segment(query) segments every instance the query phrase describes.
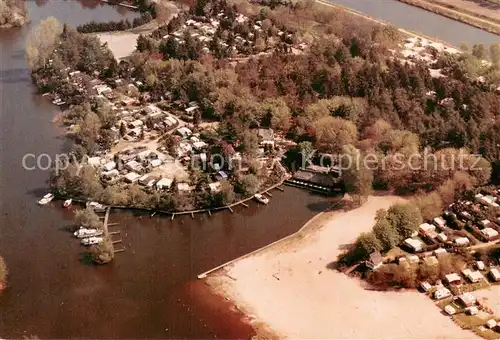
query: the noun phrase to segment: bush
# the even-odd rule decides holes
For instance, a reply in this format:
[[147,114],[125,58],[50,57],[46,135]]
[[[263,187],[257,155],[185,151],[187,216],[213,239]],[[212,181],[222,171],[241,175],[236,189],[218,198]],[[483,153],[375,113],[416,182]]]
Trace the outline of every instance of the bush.
[[121,31],[141,26],[153,20],[153,16],[148,12],[142,14],[139,18],[136,18],[131,22],[128,20],[113,21],[105,22],[100,22],[92,21],[77,27],[77,31],[81,33],[93,33],[100,32],[117,31]]
[[368,274],[367,279],[368,282],[379,289],[385,290],[392,287],[403,288],[416,288],[418,283],[417,276],[417,272],[416,268],[408,265],[388,264],[390,265],[385,265],[374,271]]
[[7,275],[8,273],[6,264],[3,258],[1,256],[0,259],[0,292],[5,284],[7,277]]
[[105,264],[111,262],[114,258],[114,247],[111,239],[108,234],[101,243],[92,246],[90,250],[93,262],[99,264]]

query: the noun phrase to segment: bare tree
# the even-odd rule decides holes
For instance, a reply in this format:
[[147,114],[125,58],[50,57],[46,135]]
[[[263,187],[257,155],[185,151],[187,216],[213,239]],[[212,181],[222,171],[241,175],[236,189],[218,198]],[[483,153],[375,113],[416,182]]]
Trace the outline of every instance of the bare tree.
[[28,62],[32,70],[42,67],[46,64],[55,48],[62,32],[63,28],[56,18],[50,17],[41,22],[39,26],[31,31],[28,37],[26,51]]

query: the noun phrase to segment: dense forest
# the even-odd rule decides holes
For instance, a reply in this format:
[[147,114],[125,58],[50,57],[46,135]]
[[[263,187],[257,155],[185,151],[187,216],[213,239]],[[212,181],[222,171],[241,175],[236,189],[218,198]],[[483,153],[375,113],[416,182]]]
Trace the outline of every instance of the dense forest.
[[21,26],[27,23],[28,19],[28,12],[27,5],[26,1],[22,0],[0,0],[0,27],[12,27]]

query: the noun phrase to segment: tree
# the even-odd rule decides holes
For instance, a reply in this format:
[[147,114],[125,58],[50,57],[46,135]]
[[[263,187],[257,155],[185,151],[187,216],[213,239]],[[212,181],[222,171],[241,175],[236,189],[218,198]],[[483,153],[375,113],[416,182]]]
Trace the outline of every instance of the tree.
[[105,235],[102,242],[96,245],[92,245],[90,249],[91,256],[94,263],[101,264],[105,264],[111,262],[114,258],[114,248],[113,243],[109,235]]
[[125,122],[121,122],[119,130],[120,137],[124,137],[127,133],[127,129],[124,123]]
[[228,205],[234,202],[235,198],[234,188],[232,184],[229,182],[225,181],[220,184],[222,185],[221,186],[219,192],[215,194],[215,202],[216,206],[220,206],[219,207]]
[[41,21],[40,25],[31,31],[28,37],[27,42],[26,52],[29,66],[33,71],[45,65],[56,47],[58,40],[62,32],[62,26],[54,17],[50,17]]
[[251,195],[255,194],[258,190],[260,186],[260,182],[256,176],[252,174],[247,174],[249,175],[244,175],[239,178],[237,184],[238,191],[243,194],[247,195]]
[[482,60],[487,58],[487,52],[486,47],[482,44],[474,44],[472,50],[472,55],[478,59]]
[[401,239],[409,238],[413,232],[417,230],[422,223],[423,222],[421,214],[418,208],[410,204],[397,203],[393,205],[388,209],[387,214],[387,219],[390,224],[396,229]]
[[372,191],[373,175],[372,170],[368,169],[362,161],[363,157],[359,150],[351,145],[346,145],[343,149],[341,162],[342,170],[342,179],[344,186],[346,192],[352,193],[358,195],[360,201],[368,196]]
[[387,133],[392,129],[391,125],[386,121],[382,119],[377,119],[374,123],[366,128],[364,132],[364,136],[362,136],[366,139],[369,139],[375,142],[379,142],[385,139]]
[[263,109],[265,113],[265,117],[269,122],[269,126],[274,129],[281,131],[286,132],[290,129],[292,116],[289,108],[284,100],[280,98],[271,98],[265,100],[263,104]]
[[408,156],[414,154],[418,152],[420,147],[420,141],[418,135],[409,131],[403,130],[390,130],[385,134],[385,138],[379,143],[379,147],[386,153],[400,153]]
[[375,251],[381,251],[382,247],[379,241],[375,236],[373,232],[365,232],[360,234],[356,240],[355,244],[355,248],[359,253],[361,258],[366,258],[370,254]]
[[355,125],[351,122],[341,118],[333,117],[324,117],[314,123],[314,132],[316,139],[316,144],[318,148],[325,152],[334,153],[338,153],[342,151],[343,146],[356,143],[357,137],[357,130]]
[[78,226],[82,226],[87,228],[98,229],[102,229],[103,225],[99,217],[94,211],[93,209],[89,207],[83,210],[76,210],[75,213],[75,224]]
[[102,194],[102,201],[107,204],[109,205],[118,206],[124,206],[128,204],[129,197],[127,191],[120,187],[116,185],[108,185],[104,190]]
[[444,204],[442,199],[438,192],[432,192],[432,193],[420,195],[416,196],[413,201],[415,206],[419,208],[423,219],[430,220],[438,216],[440,216],[444,208]]
[[245,156],[247,156],[251,158],[255,157],[258,153],[259,145],[259,140],[257,134],[254,132],[247,130],[243,132],[242,139],[242,150]]
[[23,1],[13,0],[4,0],[0,2],[0,28],[5,27],[16,27],[24,25],[27,22],[28,18],[27,3]]
[[384,218],[379,219],[376,223],[373,228],[373,233],[379,242],[382,250],[387,251],[397,246],[401,241],[401,239],[397,231],[391,223],[384,217]]

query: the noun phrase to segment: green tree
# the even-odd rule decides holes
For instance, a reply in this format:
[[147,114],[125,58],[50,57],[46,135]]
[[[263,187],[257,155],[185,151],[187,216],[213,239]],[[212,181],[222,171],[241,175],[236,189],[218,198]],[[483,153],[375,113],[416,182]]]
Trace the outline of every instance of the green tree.
[[442,199],[438,192],[432,192],[432,193],[420,195],[416,196],[413,201],[415,205],[419,208],[421,212],[422,218],[426,220],[430,220],[438,216],[440,216],[444,208],[444,204]]
[[413,232],[416,231],[423,221],[421,214],[418,208],[410,204],[397,203],[393,205],[388,209],[387,214],[387,219],[390,224],[396,229],[401,239],[409,238]]
[[242,137],[242,150],[245,156],[249,158],[254,158],[258,153],[259,145],[259,141],[258,137],[256,133],[252,131],[244,131]]
[[263,104],[263,109],[265,113],[265,117],[268,119],[270,127],[276,130],[286,132],[290,129],[292,116],[289,108],[284,100],[280,98],[271,98],[265,100]]
[[360,234],[356,240],[355,244],[355,248],[360,255],[361,258],[366,258],[370,254],[375,251],[381,251],[382,247],[379,241],[375,236],[373,232],[365,232]]
[[346,145],[343,149],[341,162],[342,168],[342,178],[344,186],[346,192],[352,193],[358,196],[361,201],[369,195],[372,191],[373,175],[372,170],[366,167],[363,161],[363,156],[360,151],[351,145]]
[[258,190],[260,186],[260,184],[259,180],[255,175],[251,174],[247,174],[249,175],[244,175],[239,178],[237,184],[238,191],[243,194],[249,195],[257,193]]
[[111,262],[114,258],[114,247],[110,236],[106,235],[101,243],[91,246],[90,251],[93,262],[99,264],[105,264]]
[[62,32],[62,26],[55,17],[50,17],[41,21],[38,27],[33,29],[30,33],[27,40],[26,51],[29,66],[33,70],[35,70],[46,65],[57,44],[59,38]]
[[221,186],[219,192],[215,194],[215,204],[218,206],[225,206],[230,204],[234,202],[235,200],[234,186],[229,182],[225,181],[220,184],[222,185]]
[[373,228],[373,233],[379,242],[382,250],[387,251],[397,246],[401,241],[401,239],[397,231],[391,223],[384,217],[384,218],[379,219],[376,223]]
[[314,131],[318,148],[325,152],[334,153],[338,153],[342,151],[343,146],[350,144],[354,144],[357,140],[357,128],[353,123],[344,119],[335,117],[324,117],[314,123]]

